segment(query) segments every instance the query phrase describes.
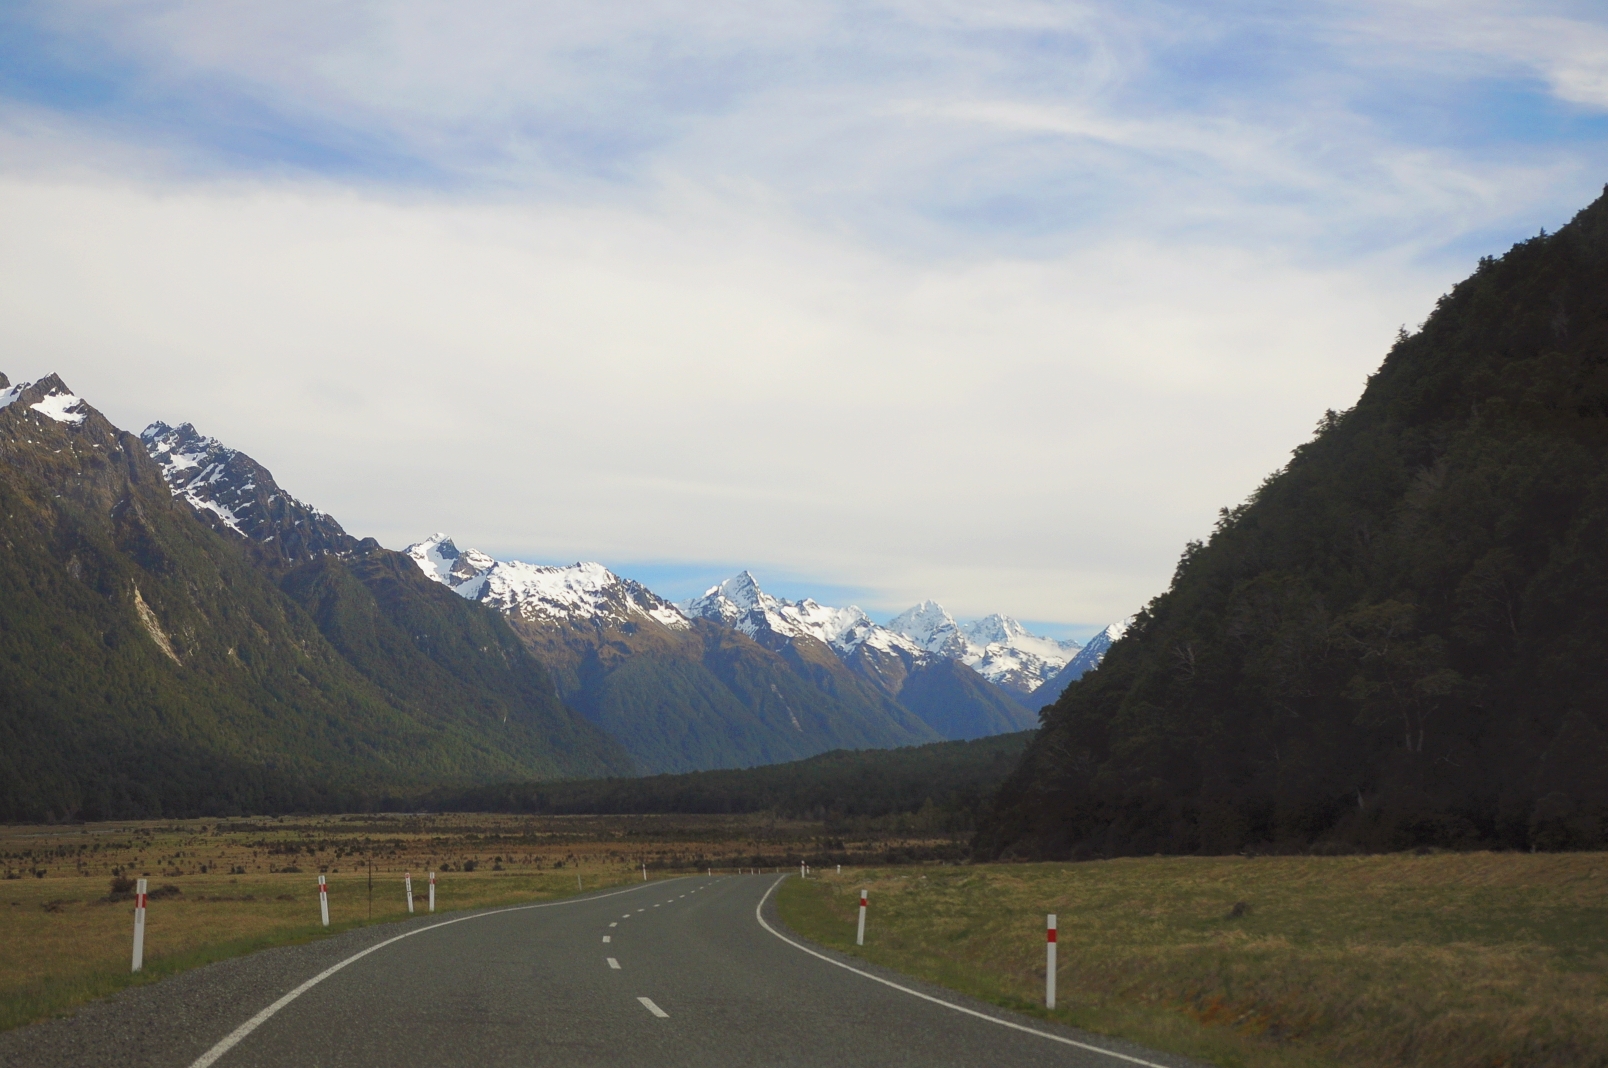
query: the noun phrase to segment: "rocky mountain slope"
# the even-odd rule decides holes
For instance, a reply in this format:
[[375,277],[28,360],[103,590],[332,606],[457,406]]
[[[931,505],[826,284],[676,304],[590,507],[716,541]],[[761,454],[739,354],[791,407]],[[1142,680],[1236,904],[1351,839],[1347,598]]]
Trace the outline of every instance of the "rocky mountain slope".
[[991,684],[957,656],[944,650],[928,651],[902,634],[876,624],[858,607],[829,608],[809,599],[791,602],[765,593],[751,573],[744,571],[678,606],[690,618],[710,621],[734,628],[768,648],[817,664],[817,670],[832,676],[845,670],[910,710],[946,739],[969,739],[1032,727],[1034,718],[1010,692]]
[[[158,463],[171,490],[218,529],[234,533],[254,543],[264,553],[287,565],[326,555],[348,555],[360,549],[359,540],[348,535],[332,517],[295,499],[280,489],[269,472],[250,457],[198,432],[189,422],[175,428],[156,421],[139,435],[152,459]],[[361,548],[378,548],[372,539]]]
[[831,652],[823,649],[771,649],[722,621],[692,620],[641,584],[621,578],[594,562],[552,567],[497,560],[474,550],[463,550],[439,533],[405,550],[423,574],[463,597],[497,609],[554,675],[564,700],[618,739],[645,768],[660,772],[746,766],[795,759],[836,748],[880,748],[935,740],[942,737],[917,716],[849,673]]
[[1241,506],[1224,511],[1208,543],[1187,545],[1170,588],[1139,614],[1099,668],[1065,690],[978,837],[982,854],[1051,857],[1128,853],[1431,847],[1564,849],[1608,846],[1608,418],[1608,197],[1608,192],[1557,233],[1524,241],[1479,267],[1441,299],[1418,333],[1402,333],[1352,410],[1326,413],[1315,436]]
[[1077,654],[1081,647],[1074,641],[1063,641],[1031,635],[1016,619],[996,614],[962,624],[953,619],[940,604],[926,600],[891,620],[886,628],[925,651],[960,661],[1023,701],[1037,707],[1037,699],[1030,697]]
[[1098,667],[1111,645],[1123,635],[1132,620],[1125,620],[1108,626],[1092,638],[1060,670],[1033,692],[1031,703],[1036,707],[1043,707],[1054,703],[1071,683]]
[[422,618],[361,620],[360,609],[378,599],[359,581],[365,597],[310,600],[358,609],[323,620],[280,586],[282,575],[264,567],[242,534],[214,529],[170,485],[139,439],[120,430],[52,375],[32,384],[0,386],[0,713],[0,819],[103,818],[362,806],[395,791],[506,778],[596,774],[629,769],[629,760],[608,737],[560,706],[538,662],[504,660],[524,650],[511,636],[495,656],[482,649],[503,623],[494,613],[479,612],[482,628],[439,657],[399,655],[422,639],[453,639],[440,629],[475,608],[418,581],[441,611],[434,633]]

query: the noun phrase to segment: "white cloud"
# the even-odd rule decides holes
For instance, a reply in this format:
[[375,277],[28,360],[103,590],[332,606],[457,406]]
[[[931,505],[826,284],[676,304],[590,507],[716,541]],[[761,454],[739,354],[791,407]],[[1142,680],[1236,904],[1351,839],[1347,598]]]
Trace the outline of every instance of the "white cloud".
[[1158,589],[1182,543],[1280,461],[1325,406],[1349,404],[1397,324],[1428,304],[1435,286],[1386,258],[1362,275],[1309,269],[1228,247],[1112,242],[1050,258],[918,265],[752,206],[685,197],[641,210],[382,200],[327,186],[214,186],[183,191],[12,181],[0,186],[0,311],[15,375],[55,369],[122,424],[188,419],[258,457],[293,491],[391,546],[445,527],[476,543],[544,558],[731,560],[865,587],[889,606],[936,595],[962,612],[1008,611],[1034,619],[1088,621],[1123,615]]

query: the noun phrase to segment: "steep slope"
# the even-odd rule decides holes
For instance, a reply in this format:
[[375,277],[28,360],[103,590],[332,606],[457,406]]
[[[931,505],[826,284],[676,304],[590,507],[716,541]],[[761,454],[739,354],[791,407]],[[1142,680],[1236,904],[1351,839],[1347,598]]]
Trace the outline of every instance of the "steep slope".
[[438,534],[406,549],[422,574],[466,598],[499,610],[530,650],[551,670],[564,700],[619,740],[643,767],[660,772],[743,766],[795,759],[837,747],[886,747],[932,741],[938,736],[919,719],[845,672],[833,678],[834,656],[788,655],[764,647],[736,629],[709,620],[692,620],[644,587],[589,562],[556,568],[495,559],[473,550],[459,550],[448,537]]
[[1131,620],[1126,620],[1108,626],[1098,634],[1089,640],[1065,666],[1032,694],[1031,703],[1038,707],[1053,704],[1072,682],[1076,681],[1098,666],[1113,643],[1122,636]]
[[145,429],[140,437],[176,498],[183,500],[227,540],[241,539],[252,555],[309,614],[346,661],[396,704],[408,705],[437,716],[464,714],[497,724],[503,757],[551,776],[594,767],[621,774],[636,771],[636,765],[616,742],[561,705],[554,682],[497,613],[455,597],[419,573],[410,558],[348,535],[333,517],[305,504],[281,488],[269,470],[248,455],[202,434],[187,422],[176,429],[158,421]]
[[352,806],[394,790],[515,776],[608,771],[604,760],[521,760],[508,756],[508,734],[524,729],[477,710],[427,708],[387,696],[349,663],[250,557],[240,538],[216,533],[174,496],[143,447],[53,377],[0,390],[0,573],[0,819],[154,816]]
[[[349,554],[360,549],[358,540],[346,534],[334,518],[301,502],[280,489],[270,473],[250,457],[198,432],[189,422],[175,428],[156,421],[139,435],[150,456],[158,463],[171,490],[221,531],[229,531],[254,543],[260,553],[286,566],[324,556]],[[364,548],[378,547],[370,538]]]
[[1521,243],[1453,288],[1416,335],[1402,334],[1353,410],[1326,415],[1316,435],[1244,505],[1224,513],[1208,544],[1188,545],[1169,590],[1141,612],[1098,669],[1066,689],[978,839],[983,853],[1017,855],[1332,847],[1400,848],[1414,845],[1601,848],[1608,840],[1608,514],[1608,201],[1605,195],[1558,233]]
[[785,657],[820,686],[833,692],[857,691],[867,699],[884,699],[915,715],[942,738],[967,739],[1031,727],[1032,715],[1009,695],[942,651],[928,652],[895,631],[877,625],[857,607],[831,608],[811,600],[789,601],[764,593],[751,573],[744,571],[679,606],[686,616],[731,627]]

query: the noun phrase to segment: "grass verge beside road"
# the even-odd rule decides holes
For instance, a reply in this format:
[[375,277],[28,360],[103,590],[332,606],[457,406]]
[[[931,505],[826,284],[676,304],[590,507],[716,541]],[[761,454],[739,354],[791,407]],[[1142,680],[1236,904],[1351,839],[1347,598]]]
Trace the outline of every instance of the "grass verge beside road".
[[[372,920],[367,910],[367,877],[360,873],[329,875],[331,927],[320,925],[315,874],[278,874],[251,876],[194,875],[150,879],[154,899],[148,905],[144,971],[130,974],[132,900],[108,900],[107,884],[98,880],[29,880],[0,883],[0,905],[11,933],[0,945],[0,1031],[51,1016],[137,983],[151,982],[190,968],[274,946],[302,943],[356,927],[397,921],[408,917],[400,873],[377,873]],[[443,874],[437,888],[437,913],[565,897],[578,893],[574,872],[533,873],[481,872]],[[630,872],[586,873],[587,890],[633,881]],[[415,916],[426,913],[427,885],[422,872],[414,872]]]
[[[1311,858],[1148,858],[1085,863],[870,869],[783,884],[777,907],[792,929],[827,946],[1009,1008],[1224,1065],[1468,1068],[1608,1066],[1608,854],[1438,854]],[[1059,914],[1058,1010],[1043,1009],[1045,913]],[[871,891],[866,946],[853,946],[858,890]]]

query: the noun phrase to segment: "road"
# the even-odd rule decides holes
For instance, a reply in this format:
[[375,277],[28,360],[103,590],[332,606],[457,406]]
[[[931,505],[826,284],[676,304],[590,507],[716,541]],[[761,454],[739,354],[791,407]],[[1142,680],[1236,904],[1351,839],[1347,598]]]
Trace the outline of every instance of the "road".
[[[115,1063],[195,1068],[389,1068],[411,1065],[528,1068],[532,1066],[743,1066],[1044,1065],[1113,1068],[1145,1064],[1174,1068],[1191,1062],[1007,1013],[819,949],[788,932],[773,915],[775,875],[662,880],[574,899],[368,929],[366,944],[342,937],[303,947],[228,962],[133,991],[71,1018],[0,1036],[0,1063],[31,1065]],[[220,968],[214,980],[193,977]]]

